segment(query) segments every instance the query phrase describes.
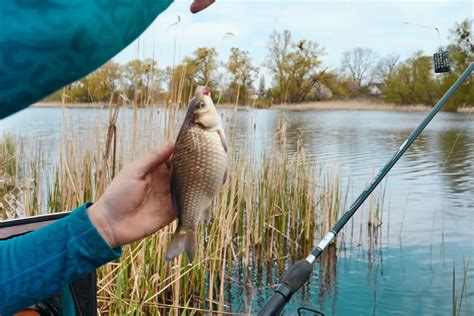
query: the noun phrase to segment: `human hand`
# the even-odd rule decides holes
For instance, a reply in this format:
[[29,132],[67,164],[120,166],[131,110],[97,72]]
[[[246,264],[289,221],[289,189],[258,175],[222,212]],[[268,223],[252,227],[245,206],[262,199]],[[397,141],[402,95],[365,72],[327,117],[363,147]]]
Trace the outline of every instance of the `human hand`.
[[119,174],[115,177],[99,200],[87,209],[88,214],[90,219],[101,235],[109,244],[112,248],[130,243],[149,235],[169,224],[175,219],[177,215],[172,202],[170,187],[170,158],[175,147],[170,144],[162,148],[153,151],[144,157],[123,167]]
[[193,13],[197,13],[203,10],[215,2],[215,0],[194,0],[190,7],[190,11]]

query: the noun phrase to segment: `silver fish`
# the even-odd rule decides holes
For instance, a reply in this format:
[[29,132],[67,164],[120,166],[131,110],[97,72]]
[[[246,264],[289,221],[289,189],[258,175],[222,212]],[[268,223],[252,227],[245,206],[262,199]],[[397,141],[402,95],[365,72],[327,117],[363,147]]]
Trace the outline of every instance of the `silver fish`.
[[169,244],[166,259],[171,260],[185,250],[189,259],[193,261],[196,245],[195,231],[200,220],[210,223],[212,201],[227,178],[227,145],[220,118],[210,96],[210,91],[208,87],[198,86],[193,97],[190,101],[186,115],[177,137],[172,163],[171,178],[171,189],[174,204],[178,212],[178,226]]

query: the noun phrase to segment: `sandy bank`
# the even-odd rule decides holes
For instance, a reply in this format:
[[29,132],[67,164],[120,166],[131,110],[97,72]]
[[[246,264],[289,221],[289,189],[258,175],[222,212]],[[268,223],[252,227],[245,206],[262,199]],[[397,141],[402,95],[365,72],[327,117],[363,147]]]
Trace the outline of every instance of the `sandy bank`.
[[[331,110],[374,111],[414,112],[428,112],[433,108],[430,106],[420,104],[416,105],[399,105],[369,100],[335,100],[333,101],[325,101],[294,104],[276,104],[266,109],[270,109],[296,111],[321,110]],[[109,103],[85,103],[63,104],[56,102],[40,102],[32,105],[32,107],[39,108],[107,108]],[[474,107],[464,107],[458,108],[457,112],[467,113],[474,112]],[[235,108],[235,104],[223,103],[225,104],[218,104],[217,107],[222,108]],[[252,106],[239,106],[239,109],[245,109],[252,108]]]

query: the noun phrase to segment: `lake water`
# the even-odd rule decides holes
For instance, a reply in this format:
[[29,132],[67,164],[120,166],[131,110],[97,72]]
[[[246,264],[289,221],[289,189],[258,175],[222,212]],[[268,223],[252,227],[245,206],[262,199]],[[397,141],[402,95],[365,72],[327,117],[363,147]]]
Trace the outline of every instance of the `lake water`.
[[[296,309],[301,306],[314,308],[328,315],[452,315],[453,266],[456,270],[456,291],[459,298],[463,276],[463,261],[469,261],[467,291],[460,310],[466,315],[474,312],[474,115],[454,113],[439,113],[387,176],[383,215],[384,221],[376,248],[370,250],[366,241],[346,243],[344,250],[339,249],[336,262],[331,265],[317,266],[311,284],[294,296],[286,311],[289,315],[297,314]],[[350,182],[349,202],[353,201],[381,166],[388,161],[410,133],[421,121],[427,113],[414,113],[355,111],[311,111],[247,110],[220,110],[227,119],[226,126],[228,131],[236,121],[236,150],[250,143],[255,155],[275,140],[278,122],[282,117],[287,121],[288,152],[295,151],[297,139],[302,139],[309,156],[328,168],[337,167],[344,183]],[[0,122],[0,134],[23,135],[29,145],[41,141],[53,161],[57,157],[63,124],[63,110],[54,108],[40,109],[26,109]],[[90,125],[96,123],[97,109],[69,109],[68,116],[84,134]],[[263,291],[251,299],[254,313],[272,293],[269,284],[261,284]],[[231,289],[233,310],[238,311],[245,301],[243,292],[237,287]],[[123,110],[121,119],[128,121],[132,115],[132,110]],[[98,113],[106,118],[107,111]]]

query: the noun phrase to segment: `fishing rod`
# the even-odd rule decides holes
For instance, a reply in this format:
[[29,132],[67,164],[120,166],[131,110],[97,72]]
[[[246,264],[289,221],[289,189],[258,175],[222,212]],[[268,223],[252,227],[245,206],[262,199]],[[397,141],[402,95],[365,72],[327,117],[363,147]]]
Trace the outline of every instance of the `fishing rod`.
[[260,316],[275,315],[279,315],[290,300],[293,294],[297,292],[309,279],[315,263],[318,258],[324,250],[355,213],[371,193],[383,179],[395,164],[444,105],[452,95],[471,73],[474,69],[474,63],[471,63],[462,74],[438,102],[431,111],[399,148],[393,156],[380,170],[367,187],[358,197],[333,227],[316,246],[310,255],[292,265],[286,274],[281,285],[277,289],[258,314]]

